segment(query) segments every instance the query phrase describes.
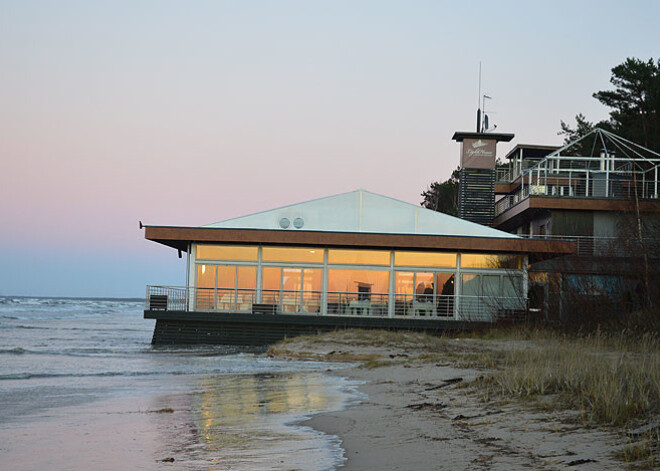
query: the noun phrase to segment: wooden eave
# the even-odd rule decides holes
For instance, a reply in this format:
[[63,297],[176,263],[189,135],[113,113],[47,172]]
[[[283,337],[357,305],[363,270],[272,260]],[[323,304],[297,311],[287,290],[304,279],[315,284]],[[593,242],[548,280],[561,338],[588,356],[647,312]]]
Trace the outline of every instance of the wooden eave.
[[282,245],[297,245],[327,247],[399,249],[432,250],[445,250],[474,252],[531,253],[554,255],[576,253],[576,242],[536,239],[512,238],[496,238],[410,234],[395,234],[277,230],[210,228],[176,227],[168,226],[145,226],[145,238],[152,241],[187,252],[189,243],[265,244]]

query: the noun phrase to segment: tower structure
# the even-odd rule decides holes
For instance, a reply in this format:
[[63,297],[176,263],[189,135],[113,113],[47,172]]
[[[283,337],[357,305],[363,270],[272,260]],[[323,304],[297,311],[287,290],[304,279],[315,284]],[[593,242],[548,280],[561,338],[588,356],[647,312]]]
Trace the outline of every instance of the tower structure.
[[494,217],[495,199],[495,184],[496,146],[498,142],[510,142],[515,134],[486,132],[456,132],[451,139],[461,143],[459,194],[458,203],[458,216],[463,219],[491,227]]

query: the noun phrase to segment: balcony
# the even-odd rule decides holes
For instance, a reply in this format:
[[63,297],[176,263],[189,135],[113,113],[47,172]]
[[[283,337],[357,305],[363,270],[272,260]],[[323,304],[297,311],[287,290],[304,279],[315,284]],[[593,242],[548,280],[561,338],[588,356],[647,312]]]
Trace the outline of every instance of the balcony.
[[520,158],[512,160],[507,167],[496,168],[496,183],[510,185],[509,193],[496,202],[495,216],[501,215],[509,209],[524,200],[534,196],[560,199],[581,198],[607,200],[636,201],[658,201],[660,192],[660,154],[638,145],[604,130],[595,129],[579,140],[558,149],[540,160]]

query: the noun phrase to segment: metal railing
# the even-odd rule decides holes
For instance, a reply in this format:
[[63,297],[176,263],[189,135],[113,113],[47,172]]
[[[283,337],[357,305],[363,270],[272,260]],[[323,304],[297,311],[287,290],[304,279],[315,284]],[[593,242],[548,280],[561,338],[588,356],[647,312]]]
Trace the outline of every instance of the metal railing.
[[275,307],[275,311],[281,313],[320,313],[322,294],[320,291],[301,291],[279,290],[262,290],[262,304],[270,305]]
[[331,316],[349,316],[388,317],[390,312],[390,300],[393,300],[392,314],[396,318],[441,319],[456,319],[474,321],[492,322],[526,312],[526,299],[522,297],[418,294],[398,293],[391,295],[384,293],[340,292],[327,292],[325,306],[323,293],[319,291],[299,291],[214,288],[192,288],[157,286],[147,286],[145,310],[192,311],[244,313],[265,312],[275,314],[325,314]]
[[385,293],[340,292],[328,292],[327,314],[332,315],[362,315],[380,317],[387,317],[388,313],[389,295]]
[[570,197],[627,200],[656,200],[660,198],[660,165],[655,161],[644,161],[644,168],[636,161],[627,159],[610,157],[606,160],[596,157],[549,156],[531,167],[520,169],[506,168],[496,169],[496,181],[510,183],[520,177],[521,186],[516,193],[507,196],[496,203],[495,214],[499,215],[517,203],[530,196]]
[[462,295],[458,301],[457,306],[457,318],[467,321],[494,322],[509,320],[519,320],[527,315],[527,300],[521,297],[487,296]]
[[188,301],[188,296],[186,288],[182,287],[156,286],[147,286],[146,291],[146,299],[145,310],[187,311]]
[[567,241],[572,241],[576,242],[577,248],[576,254],[579,256],[626,257],[631,257],[638,256],[645,253],[648,255],[656,256],[660,255],[660,238],[654,237],[645,238],[641,241],[634,237],[615,237],[581,236],[541,235],[528,235],[524,234],[520,237],[550,240]]

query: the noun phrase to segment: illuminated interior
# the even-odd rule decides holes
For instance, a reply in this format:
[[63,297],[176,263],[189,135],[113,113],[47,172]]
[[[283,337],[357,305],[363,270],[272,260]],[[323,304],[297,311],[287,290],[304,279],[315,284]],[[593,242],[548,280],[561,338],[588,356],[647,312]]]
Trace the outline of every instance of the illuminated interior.
[[461,304],[476,303],[488,303],[490,298],[497,299],[497,306],[487,309],[511,308],[524,298],[523,257],[518,255],[407,251],[338,249],[267,246],[242,246],[197,244],[190,272],[190,285],[195,293],[194,306],[197,310],[252,312],[253,306],[274,306],[274,312],[289,313],[342,314],[384,316],[434,316],[455,317],[459,315]]

